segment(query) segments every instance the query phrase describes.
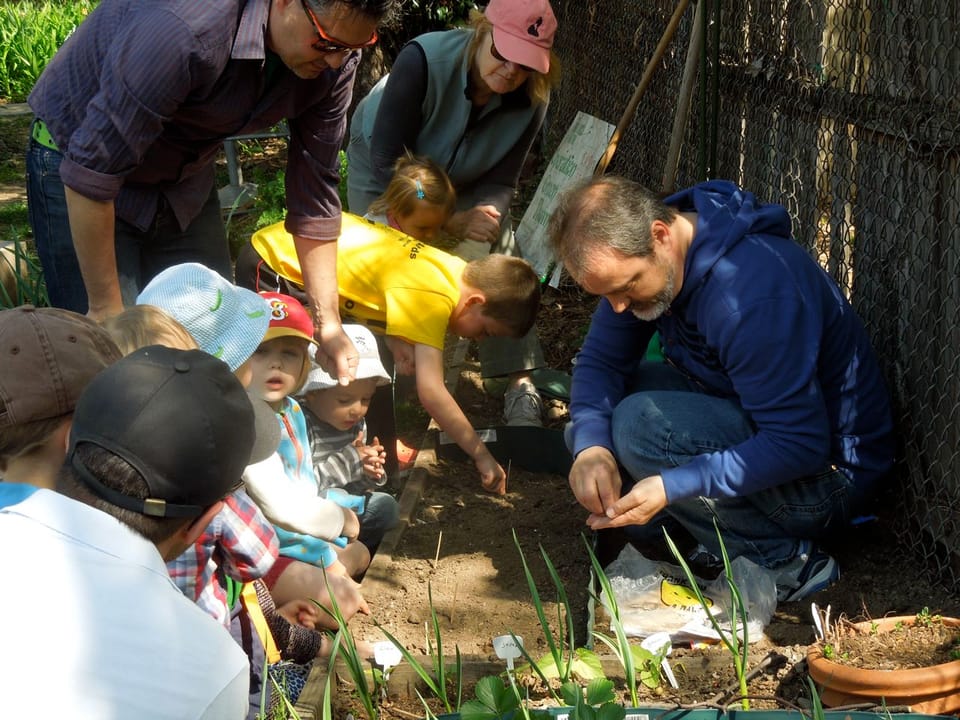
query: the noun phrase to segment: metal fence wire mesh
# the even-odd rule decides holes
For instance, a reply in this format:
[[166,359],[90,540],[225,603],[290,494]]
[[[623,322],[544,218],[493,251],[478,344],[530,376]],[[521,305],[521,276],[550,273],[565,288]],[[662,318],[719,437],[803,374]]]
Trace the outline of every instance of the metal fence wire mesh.
[[[793,217],[795,238],[814,255],[845,290],[867,327],[882,361],[894,403],[898,431],[899,455],[888,508],[901,546],[953,592],[960,593],[960,314],[960,181],[960,3],[956,0],[701,0],[703,23],[695,22],[696,2],[688,6],[607,171],[628,176],[663,191],[665,164],[692,35],[701,34],[688,121],[683,130],[675,187],[685,187],[709,176],[733,180],[765,200],[782,203]],[[554,148],[579,109],[617,125],[678,4],[661,0],[553,0],[560,24],[556,48],[563,64],[563,82],[551,105],[546,148]]]

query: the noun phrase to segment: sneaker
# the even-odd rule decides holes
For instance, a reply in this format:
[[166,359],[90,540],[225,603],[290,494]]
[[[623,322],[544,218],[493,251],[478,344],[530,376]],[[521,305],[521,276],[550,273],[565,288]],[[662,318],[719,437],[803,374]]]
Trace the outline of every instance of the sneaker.
[[507,426],[542,426],[543,403],[535,387],[529,383],[520,383],[517,387],[507,390],[504,394],[504,419]]
[[796,558],[781,569],[776,582],[779,602],[792,602],[801,600],[814,593],[826,588],[839,578],[839,566],[833,557],[819,550],[808,541],[801,541],[799,552]]

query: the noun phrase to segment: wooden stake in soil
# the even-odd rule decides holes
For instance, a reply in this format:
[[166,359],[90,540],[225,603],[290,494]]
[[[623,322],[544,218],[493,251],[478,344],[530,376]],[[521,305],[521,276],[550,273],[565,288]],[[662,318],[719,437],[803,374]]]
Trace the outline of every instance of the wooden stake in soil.
[[678,99],[677,107],[660,189],[662,193],[673,193],[678,167],[680,151],[683,137],[686,127],[703,37],[703,16],[705,0],[697,2]]
[[435,556],[433,563],[433,567],[435,570],[438,565],[440,550],[442,538],[442,530],[439,531],[438,539]]

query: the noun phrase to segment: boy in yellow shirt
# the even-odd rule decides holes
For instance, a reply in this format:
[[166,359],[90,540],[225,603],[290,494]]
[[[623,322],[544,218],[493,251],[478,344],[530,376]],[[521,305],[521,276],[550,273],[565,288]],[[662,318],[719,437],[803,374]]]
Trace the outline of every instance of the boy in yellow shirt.
[[[539,281],[530,264],[519,258],[495,254],[468,262],[390,228],[345,213],[336,256],[341,314],[362,322],[375,333],[385,336],[399,374],[415,374],[419,401],[440,427],[476,463],[484,489],[502,495],[506,490],[506,475],[444,385],[443,348],[447,331],[472,340],[491,336],[522,337],[533,326],[540,298]],[[302,282],[291,237],[280,223],[257,231],[250,242],[259,259],[258,278],[237,278],[242,284],[284,279],[295,284]]]

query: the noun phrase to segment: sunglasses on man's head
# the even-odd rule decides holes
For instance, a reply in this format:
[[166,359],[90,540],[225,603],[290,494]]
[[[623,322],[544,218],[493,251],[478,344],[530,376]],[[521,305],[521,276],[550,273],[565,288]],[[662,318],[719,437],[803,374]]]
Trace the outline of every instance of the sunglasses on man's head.
[[491,42],[490,51],[492,56],[497,60],[503,63],[511,62],[514,65],[521,70],[530,73],[539,72],[534,68],[511,61],[502,56],[497,49],[493,40],[492,33],[491,35]]
[[317,40],[310,46],[316,51],[322,53],[341,53],[372,46],[378,41],[378,35],[375,30],[373,34],[367,41],[357,44],[346,43],[328,35],[323,28],[305,0],[301,0],[302,5],[311,22],[314,26],[317,36]]

